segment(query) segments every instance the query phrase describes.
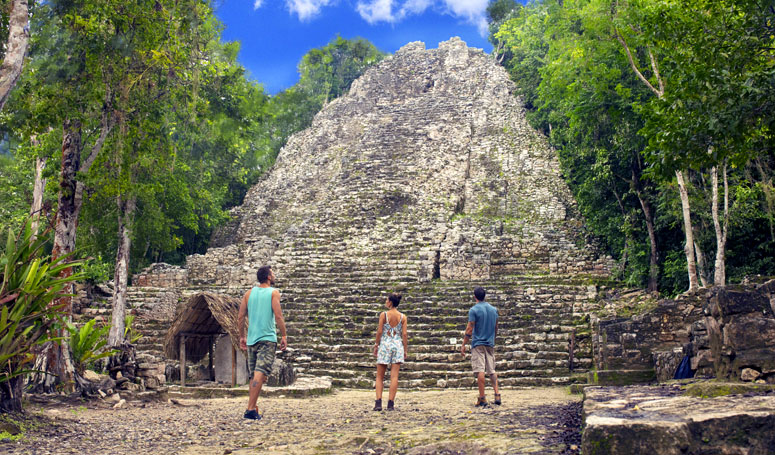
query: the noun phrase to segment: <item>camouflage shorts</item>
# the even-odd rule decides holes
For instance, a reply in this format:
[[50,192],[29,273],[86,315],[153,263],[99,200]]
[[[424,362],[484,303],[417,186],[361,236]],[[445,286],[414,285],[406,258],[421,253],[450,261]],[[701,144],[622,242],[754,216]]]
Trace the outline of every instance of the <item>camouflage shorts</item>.
[[272,366],[275,358],[276,342],[264,341],[260,341],[255,344],[247,346],[247,358],[249,371],[251,375],[254,371],[260,372],[268,376],[271,374]]

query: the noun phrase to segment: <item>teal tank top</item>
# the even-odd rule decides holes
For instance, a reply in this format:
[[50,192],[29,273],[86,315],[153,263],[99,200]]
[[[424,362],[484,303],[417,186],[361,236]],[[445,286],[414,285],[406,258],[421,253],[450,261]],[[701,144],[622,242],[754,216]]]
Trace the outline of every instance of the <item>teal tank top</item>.
[[273,287],[253,287],[250,292],[248,304],[248,324],[247,345],[253,345],[261,341],[266,341],[277,342],[275,319],[271,303]]

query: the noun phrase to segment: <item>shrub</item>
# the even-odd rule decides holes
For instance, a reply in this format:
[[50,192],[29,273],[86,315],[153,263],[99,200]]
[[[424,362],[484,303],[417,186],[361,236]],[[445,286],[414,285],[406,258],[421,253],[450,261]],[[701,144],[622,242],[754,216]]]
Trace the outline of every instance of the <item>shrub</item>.
[[0,253],[0,347],[0,411],[21,411],[21,376],[28,372],[26,365],[33,360],[32,347],[50,339],[50,328],[61,321],[62,308],[53,304],[55,299],[68,295],[64,291],[67,284],[80,278],[78,273],[61,279],[60,274],[68,268],[79,266],[80,262],[70,262],[67,255],[54,259],[44,253],[50,229],[37,236],[32,230],[28,219],[18,236],[9,229],[4,249]]

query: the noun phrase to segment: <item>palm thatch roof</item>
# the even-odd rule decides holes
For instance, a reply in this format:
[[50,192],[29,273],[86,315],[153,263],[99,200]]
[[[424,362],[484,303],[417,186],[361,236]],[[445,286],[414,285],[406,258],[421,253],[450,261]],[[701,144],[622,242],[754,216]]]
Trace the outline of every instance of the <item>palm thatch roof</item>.
[[179,360],[180,344],[181,335],[186,336],[186,361],[196,363],[208,354],[211,340],[209,336],[214,336],[219,333],[225,333],[229,335],[235,349],[239,349],[239,334],[237,323],[240,300],[226,295],[205,292],[193,295],[184,306],[176,315],[164,339],[164,351],[167,358],[174,360]]

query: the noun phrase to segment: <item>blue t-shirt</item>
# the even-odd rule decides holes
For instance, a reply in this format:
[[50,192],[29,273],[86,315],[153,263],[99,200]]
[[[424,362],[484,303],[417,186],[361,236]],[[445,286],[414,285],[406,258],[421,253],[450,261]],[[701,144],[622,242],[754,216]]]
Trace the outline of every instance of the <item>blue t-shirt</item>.
[[472,348],[482,345],[485,346],[494,346],[495,332],[496,323],[498,318],[498,310],[487,302],[477,302],[469,311],[468,320],[475,323],[471,345]]
[[271,304],[273,287],[253,287],[249,296],[247,311],[248,317],[248,322],[247,345],[253,345],[260,341],[264,341],[277,342],[276,330],[274,313]]

